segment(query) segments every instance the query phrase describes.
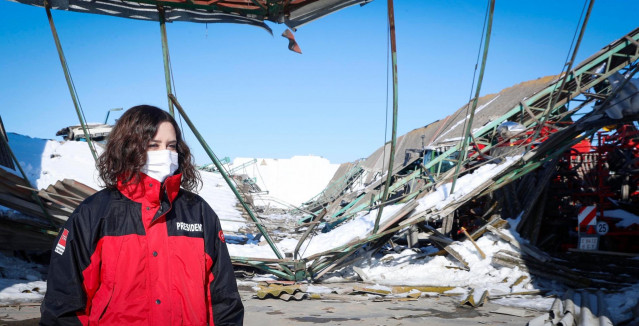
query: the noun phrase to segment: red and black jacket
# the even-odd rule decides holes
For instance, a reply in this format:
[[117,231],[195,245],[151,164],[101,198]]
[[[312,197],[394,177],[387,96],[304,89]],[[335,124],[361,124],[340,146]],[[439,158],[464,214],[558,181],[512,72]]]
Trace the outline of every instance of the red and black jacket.
[[180,188],[181,175],[169,176],[164,183],[142,174],[139,183],[118,184],[118,189],[105,189],[86,199],[68,219],[56,241],[49,269],[46,294],[41,307],[41,325],[242,325],[244,310],[238,291],[230,258],[218,217],[202,198]]

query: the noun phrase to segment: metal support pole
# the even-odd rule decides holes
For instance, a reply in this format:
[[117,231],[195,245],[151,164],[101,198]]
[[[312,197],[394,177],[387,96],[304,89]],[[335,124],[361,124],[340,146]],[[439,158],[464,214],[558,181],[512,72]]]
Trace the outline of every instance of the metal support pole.
[[66,61],[56,29],[53,21],[50,9],[51,7],[49,2],[45,0],[44,4],[50,26],[62,66],[70,93],[73,102],[82,128],[87,142],[95,161],[98,159],[97,154],[87,130],[85,122],[79,106],[79,102],[77,99],[73,85],[68,67]]
[[[381,198],[382,203],[387,201],[389,189],[392,179],[392,174],[394,161],[397,127],[398,103],[398,87],[397,64],[397,55],[395,31],[394,9],[393,4],[393,0],[388,0],[387,4],[388,8],[388,14],[391,46],[392,58],[393,92],[393,115],[392,136],[387,176],[383,194]],[[384,205],[380,205],[373,230],[373,235],[377,232],[382,214]]]
[[[171,73],[169,59],[170,58],[165,23],[165,11],[162,6],[158,6],[159,18],[161,33],[162,48],[164,65],[165,77],[166,87],[167,91],[167,95],[173,94],[171,83]],[[173,103],[169,98],[168,103],[169,112],[174,118],[174,110]]]
[[483,51],[482,62],[476,90],[469,118],[467,122],[467,127],[463,136],[462,143],[460,149],[460,153],[453,178],[450,193],[452,196],[461,166],[465,160],[467,152],[468,141],[472,133],[472,125],[477,104],[483,79],[489,46],[492,27],[492,23],[495,4],[495,0],[490,0],[489,16]]
[[179,103],[173,94],[169,94],[168,96],[175,106],[180,114],[183,118],[207,153],[224,179],[240,202],[244,209],[255,223],[261,234],[263,235],[274,252],[279,259],[284,259],[268,234],[244,200],[232,181],[224,171],[222,165],[204,139],[188,117]]
[[[26,183],[28,184],[30,188],[34,188],[22,168],[17,158],[8,143],[8,139],[5,139],[5,136],[0,132],[0,139],[4,144],[8,150],[17,167]],[[59,226],[55,221],[53,217],[49,214],[39,196],[37,191],[31,190],[31,196],[37,203],[40,207],[44,215],[48,218],[51,225],[57,229]]]

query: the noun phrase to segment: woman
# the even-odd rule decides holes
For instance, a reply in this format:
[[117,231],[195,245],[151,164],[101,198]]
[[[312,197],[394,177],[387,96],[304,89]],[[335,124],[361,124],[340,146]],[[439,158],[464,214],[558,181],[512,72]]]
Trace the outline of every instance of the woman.
[[202,198],[190,192],[201,182],[188,148],[174,119],[166,112],[155,107],[143,105],[131,108],[118,120],[111,134],[104,153],[99,157],[98,170],[106,188],[85,200],[72,214],[61,231],[52,255],[47,282],[47,292],[41,307],[41,325],[67,324],[142,325],[242,325],[244,310],[238,291],[230,259],[218,217]]

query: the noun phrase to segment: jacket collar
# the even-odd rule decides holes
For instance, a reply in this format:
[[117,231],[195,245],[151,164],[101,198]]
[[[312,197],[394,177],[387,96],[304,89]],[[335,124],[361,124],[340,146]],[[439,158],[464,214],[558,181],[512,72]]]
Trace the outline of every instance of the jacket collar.
[[141,203],[143,202],[150,203],[159,203],[160,201],[161,190],[166,188],[166,193],[169,201],[172,203],[179,192],[182,174],[178,174],[167,177],[163,183],[141,172],[140,171],[139,180],[134,178],[124,185],[122,178],[118,178],[117,189],[126,197],[133,201]]

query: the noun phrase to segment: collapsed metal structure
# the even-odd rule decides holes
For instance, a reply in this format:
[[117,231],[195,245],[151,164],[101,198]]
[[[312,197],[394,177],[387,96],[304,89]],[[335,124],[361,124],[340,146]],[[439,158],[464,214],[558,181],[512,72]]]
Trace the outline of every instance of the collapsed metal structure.
[[[412,131],[380,148],[367,159],[343,165],[327,188],[300,209],[312,213],[300,221],[308,227],[290,258],[284,258],[250,205],[246,203],[242,194],[172,93],[165,22],[179,20],[198,22],[229,22],[255,25],[270,30],[264,21],[283,23],[295,28],[337,10],[356,4],[364,4],[369,0],[319,0],[183,1],[179,0],[117,1],[106,0],[102,2],[18,0],[23,3],[45,7],[72,98],[87,140],[85,125],[51,15],[50,9],[98,13],[137,19],[160,21],[170,113],[176,107],[277,257],[273,259],[249,257],[232,257],[235,264],[261,269],[288,280],[318,280],[328,272],[352,262],[354,258],[377,250],[396,234],[415,226],[432,234],[433,241],[454,257],[448,246],[448,239],[425,222],[441,221],[449,226],[456,212],[472,200],[499,192],[503,194],[497,202],[501,202],[501,217],[513,217],[521,212],[522,221],[519,225],[523,234],[535,240],[538,235],[539,217],[529,218],[560,157],[577,143],[590,137],[603,127],[620,122],[618,115],[604,113],[615,104],[613,100],[627,83],[615,84],[609,81],[621,72],[629,80],[638,69],[639,49],[639,28],[610,44],[563,75],[547,77],[519,84],[496,94],[479,97],[479,85],[475,98],[449,117]],[[405,205],[364,239],[306,257],[299,255],[300,245],[322,225],[323,231],[329,231],[361,212],[375,209],[396,203]],[[453,182],[460,176],[488,163],[499,163],[507,156],[521,155],[518,161],[475,189],[440,208],[416,212],[417,201],[442,184]],[[490,230],[504,221],[492,218],[474,233]],[[636,112],[620,114],[625,123],[637,120]],[[590,109],[593,103],[598,103],[593,110],[575,121],[574,117]],[[482,217],[490,217],[496,205],[491,205]],[[544,256],[529,248],[528,254],[539,257]],[[396,65],[394,71],[394,96],[396,100]],[[388,172],[384,172],[384,163],[389,161]],[[389,0],[389,18],[393,2]],[[393,50],[393,64],[397,60]],[[512,190],[516,182],[518,191]]]
[[[624,133],[624,137],[636,142],[639,133],[631,130],[638,112],[619,111],[615,107],[638,96],[633,92],[621,94],[639,66],[639,29],[635,29],[582,62],[568,74],[562,87],[563,76],[552,76],[526,82],[477,99],[478,108],[470,130],[474,130],[466,156],[460,157],[461,139],[469,105],[465,105],[448,117],[398,137],[388,199],[383,201],[384,166],[391,156],[388,143],[364,160],[342,164],[325,190],[301,206],[299,210],[310,213],[299,221],[301,227],[307,227],[295,251],[285,258],[269,236],[264,224],[249,204],[241,201],[278,258],[232,257],[234,264],[264,270],[286,280],[320,280],[323,275],[378,250],[394,236],[415,227],[430,234],[430,240],[463,266],[464,262],[448,245],[452,241],[446,233],[450,231],[453,218],[470,203],[489,196],[483,201],[482,225],[469,237],[474,238],[487,231],[507,239],[497,229],[504,224],[503,218],[521,216],[518,231],[534,244],[538,243],[542,216],[538,207],[546,199],[543,194],[559,163],[575,145],[589,139],[605,126],[618,125],[616,133]],[[52,215],[57,225],[92,190],[71,181],[64,181],[58,186],[36,193],[27,182],[12,175],[4,175],[3,196],[21,196],[33,215]],[[304,257],[298,252],[306,238],[317,232],[328,232],[361,212],[392,204],[405,205],[366,237],[336,248]],[[440,208],[416,212],[417,201],[441,185],[453,181],[456,166],[460,166],[461,174],[468,173],[487,163],[500,163],[506,156],[520,155],[518,161],[475,189]],[[493,263],[509,266],[520,265],[540,274],[544,273],[530,259],[548,264],[546,255],[533,247],[518,244],[528,258],[514,257],[511,252],[497,255]],[[223,166],[198,132],[175,97],[170,95],[171,100],[200,141],[216,166],[239,198],[248,197],[227,175]],[[24,235],[44,234],[48,242],[55,234],[45,225],[31,225]],[[431,226],[432,222],[441,223],[441,233]],[[589,150],[582,155],[604,157]],[[601,142],[610,141],[611,136],[601,135]],[[539,123],[547,112],[547,120]]]
[[[248,257],[232,257],[236,263],[262,269],[287,280],[318,279],[328,272],[352,262],[353,256],[362,257],[363,253],[377,250],[395,234],[415,224],[424,230],[427,221],[450,221],[457,210],[470,201],[499,191],[503,217],[515,217],[521,213],[522,221],[518,226],[528,238],[539,230],[538,223],[529,218],[552,173],[546,172],[544,177],[540,171],[555,171],[553,164],[576,144],[591,137],[604,126],[630,124],[637,120],[637,112],[626,112],[620,119],[605,111],[627,99],[614,99],[625,85],[611,82],[618,73],[626,77],[621,80],[629,80],[639,68],[639,28],[613,42],[578,65],[565,76],[551,76],[519,84],[495,94],[487,95],[478,99],[479,106],[470,130],[473,130],[467,156],[460,157],[461,145],[468,104],[464,106],[451,116],[399,137],[389,199],[382,203],[383,165],[389,159],[389,143],[364,160],[342,165],[327,188],[301,208],[314,213],[302,219],[299,223],[308,223],[308,230],[300,240],[300,245],[317,225],[323,225],[323,231],[328,231],[364,211],[370,211],[383,205],[401,203],[406,205],[375,232],[358,241],[307,257],[299,258],[299,245],[293,255],[296,259],[264,259]],[[415,213],[416,201],[438,186],[452,181],[456,165],[461,168],[461,174],[467,173],[486,163],[500,163],[505,157],[521,155],[518,161],[473,191],[453,201],[444,207]],[[508,130],[508,125],[516,122],[518,128]],[[512,190],[516,182],[520,190]]]

